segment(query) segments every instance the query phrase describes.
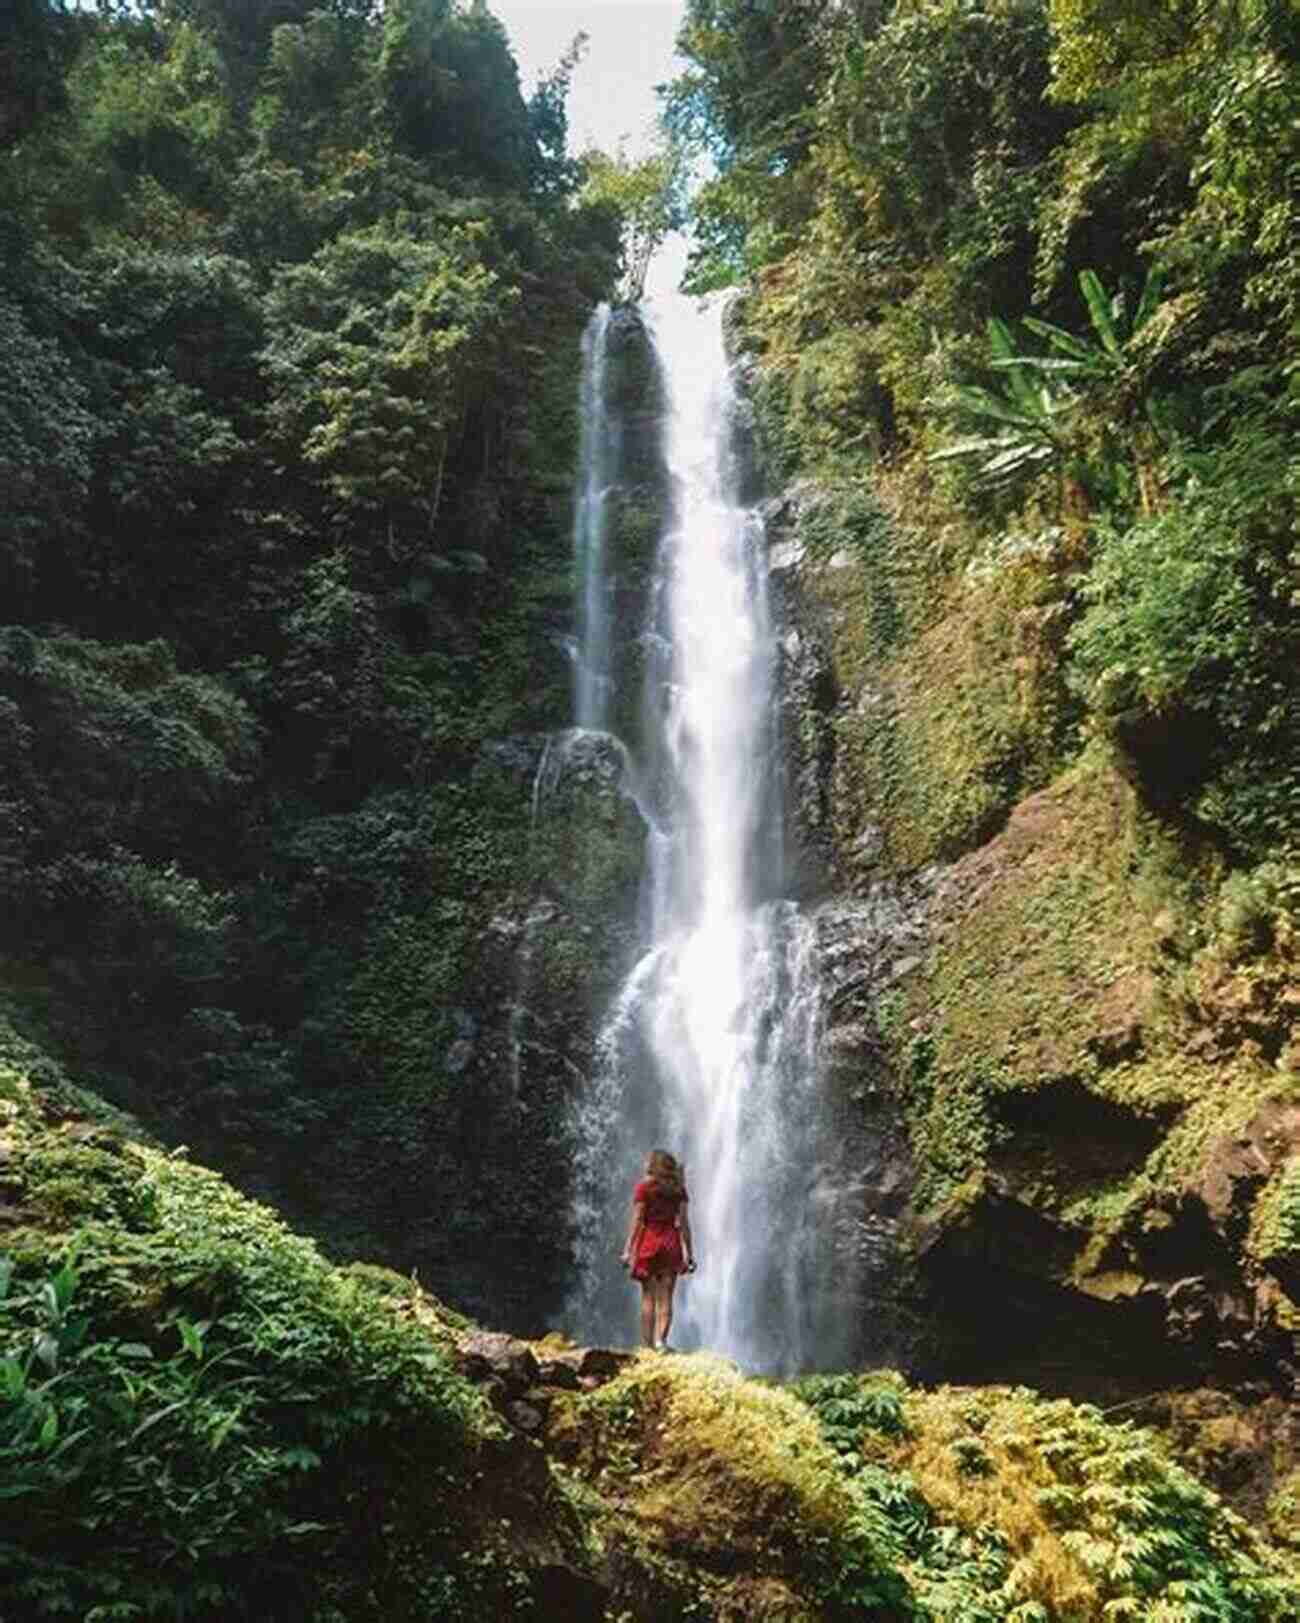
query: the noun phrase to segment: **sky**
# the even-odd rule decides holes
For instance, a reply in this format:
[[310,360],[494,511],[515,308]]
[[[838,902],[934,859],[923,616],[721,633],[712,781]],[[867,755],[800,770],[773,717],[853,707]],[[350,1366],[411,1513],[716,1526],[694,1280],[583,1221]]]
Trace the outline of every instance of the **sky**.
[[684,0],[489,0],[489,8],[506,28],[520,72],[521,91],[527,99],[539,78],[553,71],[576,34],[583,30],[590,36],[586,51],[573,76],[568,104],[570,147],[576,153],[593,144],[612,152],[623,142],[631,156],[647,149],[657,111],[653,86],[674,76],[673,43],[684,9]]

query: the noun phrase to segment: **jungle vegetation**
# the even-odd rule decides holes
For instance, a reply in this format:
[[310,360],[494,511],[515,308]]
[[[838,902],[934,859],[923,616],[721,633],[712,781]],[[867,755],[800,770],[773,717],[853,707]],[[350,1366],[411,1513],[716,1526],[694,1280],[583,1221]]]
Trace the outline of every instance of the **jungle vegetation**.
[[[533,90],[521,86],[503,29],[477,0],[13,1],[0,32],[0,1264],[0,1461],[7,1514],[0,1554],[32,1617],[535,1616],[544,1559],[664,1616],[917,1617],[1088,1623],[1097,1616],[1262,1622],[1295,1615],[1283,1560],[1142,1434],[1021,1391],[919,1394],[890,1377],[823,1377],[782,1393],[707,1362],[639,1363],[603,1389],[555,1396],[541,1451],[508,1431],[454,1365],[461,1320],[397,1273],[334,1264],[246,1193],[268,1200],[336,1256],[392,1260],[418,1220],[436,1282],[464,1283],[468,1247],[509,1248],[534,1201],[554,1201],[554,1150],[534,1123],[535,1167],[503,1162],[453,1063],[477,942],[519,880],[523,803],[481,768],[482,744],[568,721],[569,528],[578,338],[594,302],[644,275],[642,243],[674,218],[682,169],[697,165],[695,287],[740,286],[740,330],[769,480],[812,489],[800,535],[812,567],[837,559],[837,676],[878,679],[884,703],[836,719],[845,883],[869,877],[849,848],[868,821],[893,872],[962,859],[1004,828],[1025,796],[1057,784],[1051,861],[1031,862],[879,1022],[905,1052],[919,1201],[952,1199],[1006,1136],[1005,1099],[1071,1069],[1097,1029],[1079,984],[1122,985],[1138,945],[1169,968],[1168,1043],[1211,1025],[1180,1071],[1144,1058],[1106,1084],[1187,1124],[1128,1188],[1045,1190],[1099,1246],[1184,1179],[1210,1132],[1294,1088],[1300,760],[1296,411],[1300,406],[1300,19],[1291,0],[687,0],[683,72],[666,93],[671,145],[649,168],[567,152],[567,58]],[[1294,1159],[1276,1169],[1238,1238],[1262,1272],[1294,1278],[1300,1206]],[[989,1063],[987,1036],[1022,1030],[1028,985],[1039,1038]],[[1268,1511],[1275,1538],[1294,1538],[1294,1472]],[[189,1143],[243,1193],[174,1152]],[[1162,902],[1134,909],[1135,872]]]
[[668,90],[668,124],[708,176],[697,197],[693,286],[744,284],[772,465],[779,475],[814,474],[860,508],[889,495],[911,526],[889,564],[899,637],[915,641],[941,620],[973,576],[997,576],[1039,616],[1046,679],[1024,705],[1043,725],[1011,728],[982,800],[901,837],[903,863],[966,847],[1094,734],[1114,740],[1152,798],[1213,834],[1233,862],[1249,866],[1295,850],[1300,831],[1300,625],[1297,616],[1297,412],[1300,408],[1300,15],[1277,0],[1187,0],[1139,9],[1107,0],[818,0],[778,6],[748,0],[690,0],[681,41],[688,68]]
[[[623,264],[618,209],[583,192],[588,170],[568,154],[564,98],[581,43],[525,95],[501,24],[482,6],[430,0],[247,3],[197,0],[92,7],[23,0],[0,35],[0,622],[0,971],[23,1029],[168,1140],[192,1143],[350,1249],[386,1250],[370,1188],[402,1158],[444,1187],[451,1210],[491,1206],[454,1146],[470,1105],[436,1061],[454,1041],[464,946],[512,879],[523,807],[467,785],[482,740],[568,722],[569,535],[579,337],[595,301],[612,291]],[[347,1120],[361,1192],[344,1221],[333,1175],[313,1169],[310,1146],[340,1141]],[[431,1135],[411,1121],[412,1096],[436,1125]]]

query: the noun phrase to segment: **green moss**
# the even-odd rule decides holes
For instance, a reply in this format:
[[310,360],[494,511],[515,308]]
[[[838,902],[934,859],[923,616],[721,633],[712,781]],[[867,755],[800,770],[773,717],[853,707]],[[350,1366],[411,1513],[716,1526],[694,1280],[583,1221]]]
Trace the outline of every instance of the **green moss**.
[[922,531],[932,506],[898,476],[877,473],[872,482],[844,481],[817,488],[800,509],[796,536],[808,555],[800,579],[828,628],[837,686],[853,700],[836,713],[836,836],[849,866],[854,838],[865,824],[879,829],[890,866],[906,870],[971,849],[1000,825],[1019,796],[1045,783],[1071,757],[1075,712],[1062,683],[1058,655],[1064,628],[1062,578],[1041,551],[1010,536],[996,562],[953,575],[945,550],[973,553],[974,537],[946,516],[938,535]]
[[[844,1511],[842,1489],[815,1425],[792,1395],[745,1380],[731,1365],[701,1356],[670,1363],[645,1357],[596,1395],[591,1406],[614,1437],[624,1436],[637,1476],[636,1490],[640,1519],[658,1527],[668,1545],[687,1539],[720,1548],[762,1542],[795,1546],[830,1532]],[[648,1458],[646,1444],[653,1438],[655,1447]]]
[[344,1265],[343,1273],[362,1287],[383,1299],[401,1302],[411,1300],[419,1294],[418,1287],[412,1279],[384,1266],[361,1261]]
[[26,1204],[42,1219],[57,1227],[70,1227],[95,1219],[122,1224],[123,1228],[143,1232],[156,1228],[159,1215],[157,1195],[146,1175],[137,1152],[129,1150],[113,1152],[89,1146],[61,1146],[56,1143],[52,1147],[36,1151],[22,1159],[19,1174]]
[[344,994],[346,1027],[355,1058],[389,1098],[414,1102],[449,1085],[440,1060],[456,1034],[447,1005],[456,998],[471,937],[456,907],[445,903],[434,905],[420,916],[395,917],[372,937],[364,957]]
[[1144,1021],[1150,1014],[1154,989],[1149,978],[1155,945],[1152,919],[1159,897],[1144,898],[1133,877],[1147,862],[1144,840],[1160,836],[1142,822],[1128,786],[1104,771],[1077,773],[1021,809],[999,848],[990,848],[988,865],[972,864],[973,893],[936,957],[929,991],[941,1016],[939,1065],[957,1066],[977,1060],[996,1067],[1008,1082],[1031,1085],[1046,1077],[1089,1069],[1102,1005],[1114,1004],[1116,1020]]
[[1300,1259],[1300,1155],[1292,1155],[1265,1185],[1256,1200],[1252,1211],[1248,1247],[1253,1256],[1264,1263],[1287,1258],[1295,1265]]
[[812,1413],[791,1392],[746,1379],[731,1365],[703,1355],[666,1360],[645,1354],[614,1381],[588,1398],[572,1401],[552,1423],[551,1439],[567,1449],[580,1473],[598,1490],[607,1508],[617,1507],[619,1524],[630,1518],[647,1572],[662,1574],[663,1560],[685,1561],[708,1572],[741,1566],[754,1577],[775,1581],[786,1602],[792,1591],[827,1617],[871,1617],[890,1607],[887,1615],[909,1615],[907,1596],[871,1519],[856,1500]]
[[[1203,925],[1218,890],[1216,863],[1173,837],[1142,805],[1131,786],[1096,752],[1049,790],[1022,804],[1001,836],[950,870],[939,903],[934,954],[881,1028],[891,1046],[917,1168],[914,1203],[946,1223],[962,1221],[992,1186],[1050,1220],[1063,1248],[1050,1266],[1066,1266],[1077,1288],[1104,1300],[1131,1295],[1143,1279],[1143,1259],[1209,1175],[1219,1146],[1244,1132],[1262,1107],[1287,1093],[1266,1045],[1285,1017],[1286,947],[1281,934],[1245,964],[1224,956],[1218,935]],[[1289,1198],[1279,1177],[1261,1195],[1240,1262],[1249,1277],[1268,1247],[1285,1243],[1275,1218]]]

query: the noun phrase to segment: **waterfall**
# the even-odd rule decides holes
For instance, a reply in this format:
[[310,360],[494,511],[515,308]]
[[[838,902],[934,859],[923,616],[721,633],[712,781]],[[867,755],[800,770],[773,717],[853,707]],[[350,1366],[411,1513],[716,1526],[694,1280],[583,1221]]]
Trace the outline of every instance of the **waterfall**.
[[[818,1086],[819,987],[813,933],[793,902],[784,900],[775,679],[778,647],[768,605],[766,548],[761,523],[741,505],[735,400],[723,345],[720,307],[674,296],[645,307],[667,397],[660,445],[671,488],[643,628],[645,683],[639,780],[651,827],[642,908],[642,951],[600,1029],[594,1078],[579,1104],[576,1128],[576,1226],[581,1278],[567,1317],[570,1328],[587,1338],[628,1341],[635,1318],[635,1293],[617,1266],[633,1186],[648,1148],[669,1147],[685,1161],[699,1271],[678,1286],[673,1341],[683,1347],[706,1347],[763,1372],[786,1373],[820,1363],[830,1295],[822,1263]],[[599,439],[599,429],[584,425],[584,446]]]
[[574,546],[577,577],[581,584],[575,677],[575,722],[580,728],[601,729],[607,725],[610,688],[610,590],[606,554],[609,500],[619,461],[622,427],[606,386],[611,310],[608,304],[599,305],[583,337],[579,459],[574,504]]

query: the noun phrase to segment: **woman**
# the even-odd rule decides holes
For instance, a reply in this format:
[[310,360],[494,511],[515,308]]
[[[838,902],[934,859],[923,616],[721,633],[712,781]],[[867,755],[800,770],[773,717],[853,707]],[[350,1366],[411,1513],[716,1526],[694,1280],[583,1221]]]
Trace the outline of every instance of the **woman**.
[[641,1339],[643,1346],[665,1351],[672,1320],[673,1296],[677,1275],[695,1270],[690,1227],[687,1213],[688,1199],[681,1168],[673,1155],[657,1149],[647,1156],[644,1179],[635,1186],[629,1231],[621,1260],[642,1286]]

